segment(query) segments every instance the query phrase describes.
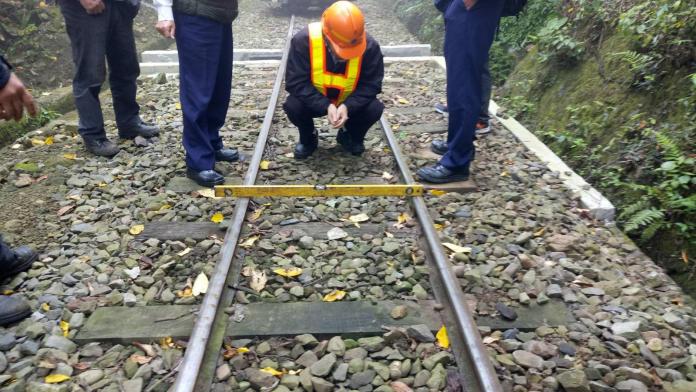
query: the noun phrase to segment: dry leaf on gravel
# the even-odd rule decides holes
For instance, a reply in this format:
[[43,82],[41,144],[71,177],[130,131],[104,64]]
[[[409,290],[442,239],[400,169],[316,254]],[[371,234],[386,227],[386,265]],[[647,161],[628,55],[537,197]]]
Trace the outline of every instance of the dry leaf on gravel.
[[68,337],[69,335],[69,331],[70,325],[68,322],[61,320],[59,324],[61,330],[63,334],[63,337]]
[[346,292],[341,290],[334,290],[328,294],[323,297],[323,301],[326,302],[333,302],[341,300],[346,296]]
[[330,240],[336,240],[347,237],[348,233],[342,229],[338,227],[333,228],[327,232],[327,238]]
[[218,212],[211,217],[211,222],[220,224],[219,223],[223,222],[224,218],[224,216],[223,214]]
[[135,225],[130,228],[129,233],[132,235],[137,235],[141,234],[144,230],[144,225]]
[[202,197],[214,199],[218,197],[215,196],[215,190],[211,188],[206,188],[195,191],[197,194]]
[[265,161],[261,161],[259,167],[262,170],[269,170],[270,166],[271,166],[271,162],[269,161],[263,160]]
[[394,177],[393,175],[385,171],[384,173],[383,171],[382,177],[384,180],[391,181]]
[[272,271],[278,275],[285,277],[290,278],[296,277],[301,275],[303,271],[301,268],[293,267],[289,267],[291,268],[279,268]]
[[455,244],[449,243],[443,243],[442,245],[446,248],[455,253],[470,253],[472,248],[468,247],[463,247]]
[[284,373],[275,369],[271,367],[267,367],[259,370],[270,374],[276,377],[280,377],[286,373]]
[[446,327],[443,325],[439,331],[437,332],[436,337],[438,346],[439,346],[446,349],[450,347],[450,342],[447,333]]
[[243,248],[251,248],[260,237],[258,236],[251,236],[253,237],[248,237],[245,241],[240,244],[239,246]]
[[206,275],[202,271],[196,278],[192,288],[192,292],[193,296],[198,296],[207,292],[209,284],[209,281]]
[[256,291],[260,293],[265,288],[267,281],[267,277],[265,272],[259,271],[254,269],[251,273],[251,278],[250,287]]
[[147,363],[151,362],[153,358],[152,357],[144,356],[136,354],[134,354],[130,356],[130,360],[131,360],[141,365],[147,364]]
[[394,392],[410,392],[414,391],[406,384],[402,382],[396,381],[390,384],[390,386]]
[[63,153],[63,158],[70,160],[76,160],[77,158],[77,154],[75,153],[65,153],[64,155]]
[[54,384],[61,383],[65,381],[70,380],[71,377],[66,375],[60,374],[52,374],[45,377],[44,382],[48,384]]
[[153,346],[148,344],[143,344],[139,342],[134,342],[133,345],[137,347],[141,350],[148,356],[152,357],[156,356],[156,352]]

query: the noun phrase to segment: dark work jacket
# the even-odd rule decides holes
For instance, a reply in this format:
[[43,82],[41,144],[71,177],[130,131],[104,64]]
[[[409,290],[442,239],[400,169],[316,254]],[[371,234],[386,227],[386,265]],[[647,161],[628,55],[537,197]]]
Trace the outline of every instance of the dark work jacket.
[[4,88],[8,82],[11,74],[11,67],[7,61],[0,54],[0,89]]
[[205,17],[222,23],[232,23],[238,15],[238,0],[174,0],[173,4],[173,8],[175,11],[190,15]]
[[[309,42],[309,30],[306,26],[292,38],[291,47],[288,59],[286,78],[286,91],[299,100],[312,111],[319,112],[326,112],[332,100],[338,97],[339,91],[335,89],[327,89],[328,97],[319,92],[313,85],[311,77],[311,66]],[[367,39],[367,47],[363,56],[361,72],[356,89],[344,102],[348,110],[349,114],[360,110],[373,100],[382,92],[382,84],[384,76],[384,68],[383,57],[379,43],[368,34]],[[326,59],[326,67],[328,72],[344,74],[347,62],[335,63],[327,48]]]

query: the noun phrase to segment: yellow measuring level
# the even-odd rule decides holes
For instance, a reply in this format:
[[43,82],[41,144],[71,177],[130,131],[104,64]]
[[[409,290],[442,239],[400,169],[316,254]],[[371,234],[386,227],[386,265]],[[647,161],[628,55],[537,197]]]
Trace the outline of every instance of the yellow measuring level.
[[388,185],[372,184],[370,185],[252,185],[248,186],[242,185],[224,185],[215,187],[215,197],[222,197],[252,198],[259,197],[333,197],[346,196],[385,197],[389,196],[398,197],[407,197],[422,196],[425,188],[421,185]]

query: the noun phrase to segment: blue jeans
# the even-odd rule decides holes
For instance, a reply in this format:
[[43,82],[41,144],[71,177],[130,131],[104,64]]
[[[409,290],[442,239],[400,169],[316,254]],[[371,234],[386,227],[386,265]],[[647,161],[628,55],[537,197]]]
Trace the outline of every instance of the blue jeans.
[[223,145],[219,132],[225,121],[230,101],[232,80],[233,58],[233,37],[231,24],[225,24],[207,18],[175,12],[174,16],[176,27],[176,41],[178,50],[180,73],[180,100],[182,105],[184,129],[183,134],[183,144],[186,151],[186,162],[188,167],[196,171],[213,170],[215,166],[215,151],[222,149]]
[[490,49],[497,29],[504,0],[479,0],[472,9],[467,10],[461,0],[454,0],[445,13],[445,58],[447,66],[447,99],[449,112],[448,137],[448,151],[441,159],[440,163],[452,171],[467,171],[475,156],[475,125],[481,113],[483,91],[482,80]]
[[105,79],[107,61],[109,68],[109,80],[118,130],[126,130],[139,124],[140,120],[139,114],[140,108],[136,101],[137,81],[140,71],[133,32],[133,20],[140,9],[129,2],[105,0],[105,10],[99,15],[89,15],[77,0],[58,0],[66,25],[66,30],[70,39],[75,69],[73,88],[75,103],[79,116],[79,133],[86,139],[94,139],[105,138],[104,121],[99,95]]

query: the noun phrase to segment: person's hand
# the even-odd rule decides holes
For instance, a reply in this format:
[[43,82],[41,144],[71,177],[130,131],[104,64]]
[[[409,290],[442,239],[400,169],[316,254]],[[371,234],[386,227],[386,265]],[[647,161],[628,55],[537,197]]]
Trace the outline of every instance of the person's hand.
[[465,6],[466,9],[469,10],[477,3],[477,0],[463,0],[463,2]]
[[347,107],[343,104],[342,104],[338,107],[337,112],[337,116],[336,123],[333,128],[340,128],[344,126],[348,119],[348,111]]
[[105,3],[101,0],[80,0],[81,4],[88,14],[92,15],[96,15],[102,13],[105,8]]
[[159,33],[166,38],[175,38],[175,22],[170,20],[166,20],[164,21],[158,21],[156,25],[156,28]]
[[327,115],[328,119],[329,122],[332,127],[336,128],[335,124],[337,123],[338,115],[338,110],[336,106],[332,103],[329,107],[327,111]]
[[35,116],[37,111],[33,98],[21,81],[16,75],[11,74],[7,84],[0,91],[0,119],[5,120],[12,120],[18,121],[22,118],[24,109],[25,107],[30,115]]

